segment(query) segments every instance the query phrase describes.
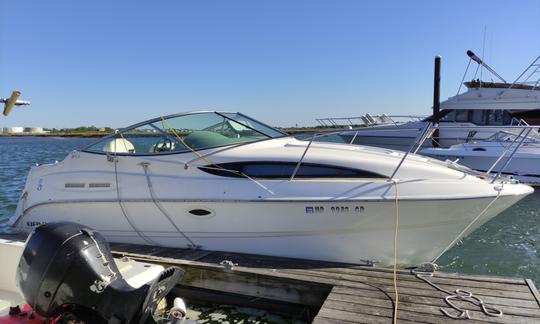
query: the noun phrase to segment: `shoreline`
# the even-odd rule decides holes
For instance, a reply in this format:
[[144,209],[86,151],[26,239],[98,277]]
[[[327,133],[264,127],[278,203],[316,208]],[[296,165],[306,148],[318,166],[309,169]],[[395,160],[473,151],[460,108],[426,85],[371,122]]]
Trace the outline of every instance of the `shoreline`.
[[[0,133],[0,137],[70,137],[93,138],[98,138],[106,136],[111,134],[111,132],[56,132],[54,133],[10,133],[8,134]],[[339,130],[338,128],[326,127],[308,127],[304,128],[278,128],[288,134],[293,135],[301,133],[307,133],[327,131],[335,130]]]

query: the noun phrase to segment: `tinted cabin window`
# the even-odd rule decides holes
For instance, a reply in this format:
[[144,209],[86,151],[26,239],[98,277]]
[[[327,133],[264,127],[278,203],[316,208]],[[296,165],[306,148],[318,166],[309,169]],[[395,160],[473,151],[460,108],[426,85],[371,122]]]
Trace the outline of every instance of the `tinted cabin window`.
[[[296,167],[296,163],[280,162],[241,162],[239,163],[226,163],[215,165],[209,165],[204,167],[200,167],[201,170],[214,175],[229,177],[244,177],[244,175],[255,178],[279,179],[290,178]],[[302,163],[294,178],[386,178],[386,177],[376,173],[362,170],[307,163]]]
[[[454,110],[445,110],[441,111],[440,121],[453,122],[455,121],[455,117],[456,111]],[[431,118],[430,120],[432,120]]]
[[485,125],[486,123],[486,121],[485,110],[473,110],[472,113],[472,123],[473,123],[477,125]]
[[468,122],[469,120],[469,111],[467,110],[457,110],[456,112],[455,121],[458,122]]

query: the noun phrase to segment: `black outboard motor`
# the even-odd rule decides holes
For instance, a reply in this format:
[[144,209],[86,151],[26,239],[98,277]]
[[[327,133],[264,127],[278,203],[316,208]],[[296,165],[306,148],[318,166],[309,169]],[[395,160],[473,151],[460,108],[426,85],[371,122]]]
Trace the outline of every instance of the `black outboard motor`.
[[178,282],[183,273],[181,269],[174,267],[168,268],[152,281],[138,288],[131,287],[122,277],[109,250],[109,245],[99,233],[91,229],[75,223],[63,222],[45,224],[35,229],[28,239],[17,270],[17,283],[26,300],[37,313],[47,318],[55,318],[67,313],[71,314],[85,323],[153,323],[152,315],[161,299],[165,297]]

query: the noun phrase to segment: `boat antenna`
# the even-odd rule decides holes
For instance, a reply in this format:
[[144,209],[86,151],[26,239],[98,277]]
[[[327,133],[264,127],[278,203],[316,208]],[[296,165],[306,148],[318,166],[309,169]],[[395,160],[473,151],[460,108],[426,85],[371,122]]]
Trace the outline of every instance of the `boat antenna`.
[[9,98],[0,98],[0,103],[1,101],[4,105],[3,116],[8,116],[11,112],[14,106],[21,106],[30,105],[29,101],[18,100],[21,94],[21,92],[17,90],[14,90]]
[[[481,60],[484,61],[485,59],[485,52],[486,34],[487,26],[484,26],[483,37],[482,49],[482,53]],[[481,81],[482,83],[483,77],[483,66],[481,66],[480,69],[480,83]],[[480,84],[480,88],[481,86],[481,82]]]
[[508,83],[506,81],[489,66],[484,62],[479,57],[475,55],[475,53],[468,49],[467,54],[470,58],[476,62],[481,66],[485,68],[499,79],[504,83]]

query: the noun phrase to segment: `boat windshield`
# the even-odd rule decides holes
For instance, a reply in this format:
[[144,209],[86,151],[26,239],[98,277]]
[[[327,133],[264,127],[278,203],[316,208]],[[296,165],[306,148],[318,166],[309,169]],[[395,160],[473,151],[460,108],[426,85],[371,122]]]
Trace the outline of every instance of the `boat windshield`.
[[87,147],[83,151],[98,153],[136,154],[141,155],[175,153],[179,153],[267,139],[286,136],[286,134],[242,114],[238,113],[203,112],[180,114],[157,118],[125,128],[110,135]]
[[[520,133],[521,132],[499,131],[498,131],[484,140],[484,141],[491,142],[505,142],[516,141],[516,136],[517,137],[519,136],[518,140],[522,137]],[[535,133],[531,132],[524,141],[524,143],[540,143],[540,138],[538,134],[534,132]]]

